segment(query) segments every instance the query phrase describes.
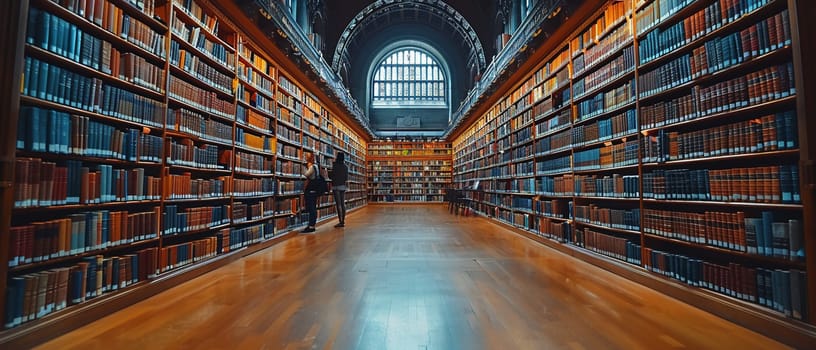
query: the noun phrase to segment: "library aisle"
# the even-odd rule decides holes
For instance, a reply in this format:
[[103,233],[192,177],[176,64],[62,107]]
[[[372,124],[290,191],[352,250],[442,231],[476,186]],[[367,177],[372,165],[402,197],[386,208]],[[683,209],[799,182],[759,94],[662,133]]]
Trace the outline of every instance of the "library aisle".
[[642,349],[694,348],[775,349],[783,345],[633,282],[553,250],[482,218],[451,216],[443,205],[369,205],[348,216],[346,230],[332,228],[333,220],[319,227],[316,235],[300,235],[173,288],[42,345],[44,349],[208,348],[263,349]]

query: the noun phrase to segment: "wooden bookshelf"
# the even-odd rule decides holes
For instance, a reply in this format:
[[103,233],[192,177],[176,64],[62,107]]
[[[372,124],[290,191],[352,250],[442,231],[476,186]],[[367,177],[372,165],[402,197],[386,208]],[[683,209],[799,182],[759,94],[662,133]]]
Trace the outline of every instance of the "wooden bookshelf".
[[452,151],[450,143],[434,142],[397,142],[380,141],[368,143],[367,164],[367,185],[369,202],[440,202],[444,200],[445,191],[451,185],[451,163]]
[[[3,317],[7,329],[0,333],[0,344],[35,344],[176,284],[273,244],[306,224],[305,212],[300,211],[305,152],[319,153],[322,166],[329,168],[337,152],[346,152],[350,171],[349,210],[367,204],[364,188],[366,135],[345,116],[333,113],[338,109],[323,93],[303,86],[300,72],[290,75],[293,65],[269,46],[269,38],[258,34],[245,16],[233,16],[234,7],[205,0],[182,1],[143,1],[138,6],[124,0],[108,0],[106,17],[44,0],[6,4],[10,13],[20,13],[19,30],[1,38],[9,54],[3,56],[2,76],[15,83],[2,88],[10,102],[0,113],[7,124],[8,144],[3,146],[2,196],[2,231],[14,233],[0,237],[0,258],[7,262],[0,270],[1,312],[19,314],[8,298],[24,298],[28,319]],[[90,279],[87,268],[101,260],[102,287],[88,288],[88,293],[57,307],[58,271],[69,271],[62,288],[72,294],[70,287],[86,285]],[[331,195],[321,196],[318,222],[336,216]],[[98,227],[79,250],[70,240],[87,220],[84,230]],[[33,61],[51,69],[33,84]],[[114,217],[132,224],[112,227]],[[130,21],[127,36],[120,32],[124,20]],[[118,239],[119,228],[135,236]],[[35,243],[39,256],[26,256]],[[113,273],[114,260],[118,265],[125,274]],[[47,297],[48,302],[38,304],[37,293]],[[31,238],[18,246],[20,234]],[[114,285],[112,276],[123,278]]]
[[[811,91],[804,81],[802,58],[808,46],[797,39],[805,26],[797,18],[798,1],[741,1],[745,8],[726,8],[725,15],[714,17],[722,1],[603,1],[574,24],[572,33],[545,41],[541,62],[504,84],[469,120],[452,133],[454,186],[466,191],[475,211],[571,251],[592,253],[572,254],[602,265],[614,260],[615,269],[625,276],[645,273],[675,280],[676,291],[663,284],[655,288],[785,342],[800,347],[816,338],[813,258],[816,242],[804,232],[813,232],[812,201],[812,157],[804,130],[812,130],[804,94]],[[657,185],[679,195],[663,198],[653,193]],[[755,224],[773,229],[759,242]],[[513,140],[513,135],[530,135],[534,146]],[[694,232],[708,232],[707,241],[682,236]],[[802,260],[790,253],[792,243],[807,256]],[[519,154],[533,154],[533,178],[527,179],[530,158]],[[721,278],[704,269],[721,269],[730,279]],[[696,231],[704,216],[709,214],[706,229]],[[753,252],[758,244],[767,244],[768,252]],[[685,295],[689,291],[706,295],[704,299]],[[662,12],[654,6],[671,6],[676,9]],[[759,303],[757,292],[769,302]],[[756,280],[735,276],[746,273]],[[637,280],[652,286],[649,278]],[[648,19],[654,9],[658,19]],[[796,284],[787,280],[795,274]],[[708,57],[705,63],[694,57]],[[656,226],[665,233],[653,233]],[[479,188],[469,189],[478,180]]]

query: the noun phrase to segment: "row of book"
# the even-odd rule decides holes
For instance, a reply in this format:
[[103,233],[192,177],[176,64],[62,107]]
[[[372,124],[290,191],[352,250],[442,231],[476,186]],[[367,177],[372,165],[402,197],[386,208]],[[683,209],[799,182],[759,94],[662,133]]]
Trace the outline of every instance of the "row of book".
[[[181,175],[168,174],[165,180],[165,192],[166,198],[170,200],[179,199],[195,199],[218,198],[229,196],[232,191],[229,187],[230,181],[229,177],[221,176],[221,177],[205,179],[194,179],[190,173],[179,174]],[[236,186],[238,181],[236,178]]]
[[534,203],[534,213],[541,215],[556,218],[569,218],[570,214],[569,210],[570,208],[568,202],[564,200],[555,199],[557,200],[536,200]]
[[88,117],[68,114],[64,112],[23,105],[20,109],[17,133],[17,149],[33,152],[43,152],[61,154],[69,154],[131,161],[152,162],[160,162],[162,150],[162,137],[145,134],[139,129],[119,128],[100,122],[95,121]]
[[137,282],[145,280],[157,274],[157,248],[148,248],[126,255],[107,257],[100,255],[86,257],[73,266],[52,269],[10,278],[6,292],[6,319],[5,326],[9,328],[42,318],[54,312],[99,296],[125,288]]
[[278,195],[290,195],[299,194],[303,193],[305,182],[304,180],[284,181],[282,180],[278,182]]
[[267,133],[274,133],[275,129],[271,118],[247,108],[241,104],[237,104],[236,109],[236,118],[237,124],[249,127]]
[[525,158],[530,156],[528,155],[534,154],[534,149],[532,144],[525,144],[527,145],[520,146],[512,149],[511,155],[513,159],[520,159]]
[[241,223],[253,220],[262,219],[264,210],[263,203],[248,204],[241,202],[235,202],[232,206],[232,211],[231,215],[233,224]]
[[[300,87],[292,82],[284,75],[281,75],[277,78],[279,79],[278,83],[280,88],[281,88],[287,93],[293,97],[297,101],[302,101],[303,92]],[[292,106],[286,105],[296,110],[299,110],[299,108],[295,108],[293,104]]]
[[[83,2],[71,1],[63,1],[56,4],[76,14],[99,27],[147,51],[160,57],[165,57],[165,44],[164,35],[160,34],[144,23],[128,14],[132,9],[124,9],[119,7],[110,0],[87,0]],[[42,33],[48,28],[55,34],[51,38],[60,38],[70,34],[70,30],[59,30],[55,32],[42,20],[31,24],[36,26],[30,26],[34,31]],[[65,42],[58,39],[54,42]],[[51,20],[51,26],[55,21]]]
[[574,165],[573,170],[578,171],[611,168],[632,165],[638,163],[639,151],[639,143],[636,139],[616,144],[586,150],[578,152],[574,152],[573,156],[574,160]]
[[575,192],[575,183],[573,174],[564,174],[563,176],[551,177],[547,176],[540,179],[539,193],[552,196],[573,196]]
[[218,255],[218,237],[207,237],[201,239],[160,248],[158,259],[158,268],[161,273],[166,272]]
[[201,53],[221,64],[231,71],[234,69],[235,55],[232,49],[220,43],[209,39],[206,35],[202,33],[202,28],[196,24],[188,25],[179,19],[179,16],[175,16],[170,27],[172,34],[176,37],[184,41],[188,44],[194,47]]
[[235,154],[235,170],[245,172],[256,174],[272,174],[275,172],[273,167],[275,163],[270,159],[262,155],[243,152],[238,150]]
[[301,139],[301,131],[297,129],[291,128],[285,125],[279,124],[275,130],[276,134],[279,139],[298,146],[302,146]]
[[238,100],[267,114],[274,115],[275,107],[274,102],[262,94],[259,94],[257,91],[247,90],[243,84],[239,84],[236,88],[236,95],[238,98]]
[[692,80],[691,61],[691,57],[687,54],[674,59],[657,68],[641,74],[638,77],[638,93],[641,98],[650,96],[658,93],[686,83]]
[[[532,127],[525,127],[512,133],[510,140],[511,144],[516,145],[522,143],[531,141],[532,135]],[[446,154],[446,151],[442,150],[437,150],[429,155],[435,155]]]
[[[278,120],[285,122],[296,128],[300,128],[302,124],[302,118],[300,112],[294,107],[289,107],[290,104],[300,107],[299,102],[296,102],[294,98],[279,91],[276,96],[278,103],[287,108],[277,108],[277,116]],[[283,102],[285,101],[291,101],[289,102]]]
[[163,126],[164,120],[163,103],[104,83],[100,79],[86,77],[59,66],[28,56],[25,59],[22,94],[95,113],[100,113],[123,120],[159,127]]
[[111,211],[105,210],[72,214],[64,218],[33,222],[20,226],[11,226],[10,233],[9,267],[17,267],[105,249],[125,244],[151,239],[158,237],[158,219],[159,207],[155,207],[150,211],[143,212]]
[[574,219],[577,221],[606,227],[636,231],[640,231],[641,219],[640,209],[636,208],[632,209],[613,209],[600,207],[594,204],[584,206],[578,205],[573,206]]
[[579,121],[586,120],[621,107],[633,101],[636,94],[635,87],[636,85],[634,80],[631,80],[618,87],[606,92],[601,92],[587,99],[577,103],[577,113]]
[[225,118],[229,120],[234,120],[235,104],[231,101],[219,99],[217,93],[212,91],[208,91],[201,88],[176,77],[171,75],[169,84],[170,88],[168,92],[169,96],[184,102],[208,113]]
[[169,59],[171,64],[177,67],[205,83],[220,91],[232,95],[232,88],[233,78],[222,72],[214,67],[210,66],[207,62],[201,59],[192,52],[181,48],[180,44],[175,40],[171,42]]
[[239,128],[235,128],[235,140],[237,145],[258,151],[267,152],[271,155],[276,146],[276,142],[275,138],[264,135],[259,136]]
[[233,195],[237,197],[259,196],[263,196],[267,195],[272,196],[276,194],[278,186],[279,180],[267,177],[263,178],[242,179],[234,178],[234,186]]
[[164,209],[162,225],[162,235],[171,235],[207,229],[213,227],[230,223],[229,212],[230,214],[230,205],[210,206],[206,206],[190,208],[182,208],[177,205],[166,205]]
[[787,97],[795,94],[794,77],[792,63],[788,63],[769,67],[716,84],[709,87],[701,87],[698,92],[699,100],[698,108],[703,115],[723,112],[744,107],[763,103]]
[[[45,11],[32,7],[29,12],[28,24],[31,29],[27,32],[26,43],[38,47],[75,62],[129,82],[160,92],[164,91],[164,72],[163,68],[150,63],[142,57],[114,46],[109,42],[96,37],[64,19]],[[158,39],[163,41],[163,36],[153,33]]]
[[576,228],[576,245],[583,247],[594,252],[627,262],[633,264],[640,265],[642,260],[641,245],[628,239],[614,236],[602,233],[589,228]]
[[245,64],[240,60],[238,63],[238,76],[243,80],[251,85],[255,88],[271,96],[273,95],[274,85],[273,78],[270,79],[263,71],[259,71],[254,65],[250,64],[249,65]]
[[173,5],[178,9],[184,11],[184,13],[190,16],[201,26],[214,35],[218,35],[219,31],[218,21],[218,17],[207,13],[195,0],[173,0]]
[[636,111],[632,109],[606,119],[601,119],[593,123],[574,126],[572,129],[572,147],[579,147],[600,141],[604,141],[632,134],[638,132],[638,120]]
[[560,150],[569,149],[572,145],[572,133],[569,129],[565,131],[538,139],[535,144],[535,155],[543,155],[557,152]]
[[538,217],[536,231],[542,236],[562,242],[570,241],[572,234],[572,227],[569,222],[567,222],[560,220],[552,220],[546,217]]
[[798,147],[798,137],[796,127],[796,112],[788,111],[763,116],[740,122],[723,125],[701,130],[682,132],[667,132],[661,128],[656,135],[642,138],[643,162],[660,162],[728,155],[746,154],[779,150],[794,149]]
[[[769,1],[765,0],[737,1],[731,0],[727,1],[715,1],[708,6],[685,18],[664,30],[656,29],[645,36],[640,42],[640,51],[641,63],[645,63],[682,47],[689,43],[742,17],[766,5]],[[767,40],[769,29],[773,30],[773,36],[785,37],[785,31],[789,29],[787,19],[787,10],[782,14],[785,18],[773,16],[770,23],[761,24],[764,28],[762,33],[754,31],[753,37],[757,41],[755,45],[760,46],[760,41]],[[638,25],[647,25],[652,22],[641,23],[639,20]]]
[[[290,145],[278,143],[277,146],[277,150],[276,154],[279,156],[288,157],[286,158],[301,160],[301,150],[298,148]],[[405,170],[411,170],[410,168]]]
[[537,175],[542,175],[557,174],[572,171],[572,156],[566,156],[536,162],[536,169]]
[[[571,46],[574,56],[582,51],[584,54],[573,58],[573,69],[576,75],[581,74],[584,70],[592,68],[596,64],[612,55],[616,54],[618,50],[632,42],[633,38],[631,27],[630,25],[621,25],[598,40],[595,37],[588,40],[574,40]],[[590,43],[597,40],[596,45],[589,46]],[[592,30],[591,27],[588,32]]]
[[220,150],[218,146],[210,144],[205,144],[198,147],[193,140],[187,139],[173,139],[169,145],[169,154],[166,160],[167,164],[172,165],[178,165],[206,169],[211,169],[226,170],[231,166],[232,162],[231,150]]
[[169,108],[167,116],[167,125],[169,129],[193,135],[206,140],[211,140],[231,144],[232,142],[233,129],[232,125],[208,118],[201,114],[184,108]]
[[574,81],[572,86],[574,97],[577,99],[614,80],[634,70],[635,64],[634,51],[633,46],[628,46],[621,51],[621,55],[604,65],[594,70],[581,79]]
[[645,209],[643,215],[644,232],[675,239],[758,255],[775,257],[795,261],[804,261],[805,256],[803,231],[801,220],[793,219],[775,221],[774,213],[770,211],[763,211],[759,217],[752,217],[742,211],[734,212],[720,212],[712,211],[704,213]]
[[690,92],[678,97],[661,99],[652,104],[642,104],[639,109],[638,113],[642,129],[648,129],[665,126],[684,121],[694,119],[701,115],[698,111],[698,102],[697,95]]
[[284,159],[280,158],[277,158],[276,161],[275,173],[277,174],[295,176],[301,176],[305,170],[305,164]]
[[144,168],[120,169],[106,164],[96,164],[92,167],[84,166],[81,161],[67,160],[63,166],[37,158],[16,158],[15,163],[15,176],[17,180],[14,191],[14,208],[42,207],[75,204],[94,204],[114,202],[157,200],[161,197],[160,176],[146,175]]
[[587,176],[577,175],[574,176],[574,190],[575,196],[589,196],[600,197],[623,198],[639,198],[639,175],[628,175],[612,174],[614,175],[601,177],[596,175]]
[[227,243],[230,250],[238,249],[261,241],[265,238],[272,237],[275,233],[275,225],[278,221],[286,223],[284,219],[276,219],[274,224],[268,222],[241,228],[232,229],[229,234],[229,238]]
[[677,200],[699,200],[768,203],[799,203],[800,199],[798,165],[781,165],[749,168],[709,169],[684,169],[656,170],[643,174],[643,198]]
[[807,309],[806,272],[795,269],[771,269],[750,267],[734,263],[722,265],[682,255],[647,248],[644,264],[648,270],[675,279],[693,286],[707,289],[761,305],[785,314],[796,319],[807,319]]

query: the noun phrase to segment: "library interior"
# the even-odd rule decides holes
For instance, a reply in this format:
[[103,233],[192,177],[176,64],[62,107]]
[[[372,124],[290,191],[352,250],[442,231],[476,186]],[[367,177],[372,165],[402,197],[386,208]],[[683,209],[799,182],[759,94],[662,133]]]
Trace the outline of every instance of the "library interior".
[[816,138],[816,74],[816,10],[807,0],[1,0],[6,30],[0,31],[0,320],[0,349],[190,348],[287,349],[662,349],[671,348],[816,349]]

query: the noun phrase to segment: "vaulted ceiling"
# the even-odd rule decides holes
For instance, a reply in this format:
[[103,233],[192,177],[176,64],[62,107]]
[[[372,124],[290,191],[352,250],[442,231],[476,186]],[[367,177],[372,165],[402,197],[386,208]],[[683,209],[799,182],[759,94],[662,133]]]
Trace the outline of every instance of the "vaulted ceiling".
[[[493,43],[494,31],[492,27],[496,14],[495,0],[444,0],[443,2],[456,10],[473,29],[478,37],[485,52],[484,53],[488,60],[496,52]],[[329,55],[326,60],[331,62],[337,45],[343,33],[354,18],[375,1],[369,0],[325,0],[327,15],[326,22],[325,53]],[[455,31],[444,20],[411,6],[391,6],[388,11],[393,12],[390,16],[381,16],[369,25],[362,29],[360,39],[364,42],[367,37],[376,33],[377,29],[387,25],[403,21],[413,22],[420,25],[426,25],[454,35]],[[409,1],[383,1],[387,3],[397,3]]]

